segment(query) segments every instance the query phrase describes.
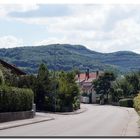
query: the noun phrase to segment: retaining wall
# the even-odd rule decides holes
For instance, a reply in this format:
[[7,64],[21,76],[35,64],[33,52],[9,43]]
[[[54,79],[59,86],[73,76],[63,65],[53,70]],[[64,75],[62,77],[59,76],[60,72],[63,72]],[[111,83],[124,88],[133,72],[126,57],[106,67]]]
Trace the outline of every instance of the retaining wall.
[[34,111],[22,111],[20,112],[10,112],[0,113],[0,124],[2,122],[6,122],[11,121],[24,119],[33,118],[35,114]]

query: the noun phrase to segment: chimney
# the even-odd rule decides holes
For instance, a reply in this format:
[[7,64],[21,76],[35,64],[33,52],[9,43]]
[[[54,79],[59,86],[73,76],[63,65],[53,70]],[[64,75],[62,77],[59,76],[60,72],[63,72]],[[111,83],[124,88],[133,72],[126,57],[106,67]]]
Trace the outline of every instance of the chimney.
[[78,75],[78,78],[80,78],[80,73],[76,74]]
[[87,79],[88,81],[89,77],[89,70],[88,68],[85,75],[85,79]]

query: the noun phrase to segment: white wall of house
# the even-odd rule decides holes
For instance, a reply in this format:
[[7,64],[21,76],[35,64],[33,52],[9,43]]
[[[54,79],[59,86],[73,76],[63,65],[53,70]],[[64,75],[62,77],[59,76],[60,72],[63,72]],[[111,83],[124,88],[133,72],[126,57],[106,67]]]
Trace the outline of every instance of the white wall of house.
[[89,97],[85,97],[81,96],[81,102],[84,103],[89,103]]

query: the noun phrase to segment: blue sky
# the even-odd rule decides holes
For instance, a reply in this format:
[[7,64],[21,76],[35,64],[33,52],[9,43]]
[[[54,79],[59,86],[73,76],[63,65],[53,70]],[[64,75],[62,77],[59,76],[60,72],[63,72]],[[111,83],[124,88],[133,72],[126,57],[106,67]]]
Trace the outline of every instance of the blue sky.
[[6,48],[26,46],[51,44],[58,43],[62,43],[79,44],[84,45],[88,48],[100,52],[110,52],[127,50],[128,51],[133,51],[140,54],[140,5],[98,5],[93,4],[89,5],[83,4],[78,4],[74,5],[70,4],[42,4],[38,5],[36,4],[32,5],[26,4],[12,4],[4,5],[0,4],[0,48]]

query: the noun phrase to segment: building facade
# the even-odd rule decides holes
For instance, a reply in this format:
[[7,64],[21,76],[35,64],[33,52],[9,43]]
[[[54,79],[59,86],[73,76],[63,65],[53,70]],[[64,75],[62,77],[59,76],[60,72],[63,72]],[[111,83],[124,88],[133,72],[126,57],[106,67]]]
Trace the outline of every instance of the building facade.
[[81,102],[86,103],[96,103],[96,98],[98,98],[98,96],[95,91],[94,89],[93,82],[94,80],[98,79],[99,75],[101,75],[102,72],[97,71],[95,72],[89,73],[89,71],[88,69],[85,73],[81,73],[77,75],[76,76],[76,81],[79,86],[80,90],[81,98]]

